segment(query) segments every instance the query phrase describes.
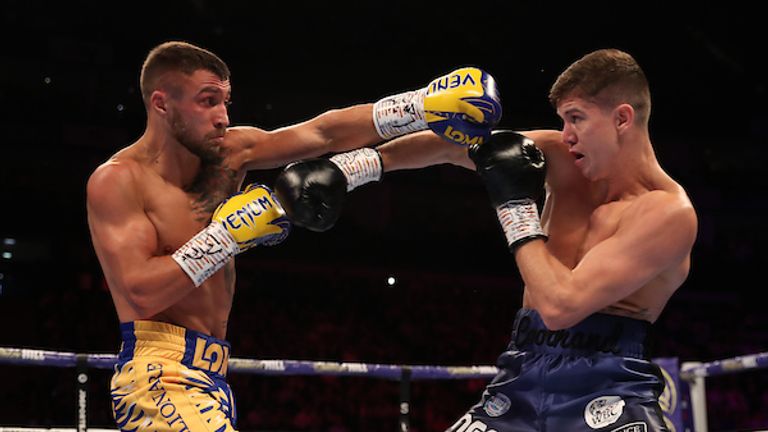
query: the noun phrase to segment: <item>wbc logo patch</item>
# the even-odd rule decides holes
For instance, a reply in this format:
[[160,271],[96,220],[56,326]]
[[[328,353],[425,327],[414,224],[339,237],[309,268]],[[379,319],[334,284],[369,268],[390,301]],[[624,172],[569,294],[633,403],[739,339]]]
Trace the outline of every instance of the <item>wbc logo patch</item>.
[[621,397],[617,396],[603,396],[592,400],[586,405],[584,413],[584,418],[587,425],[594,429],[602,428],[612,424],[619,420],[623,412],[625,403]]

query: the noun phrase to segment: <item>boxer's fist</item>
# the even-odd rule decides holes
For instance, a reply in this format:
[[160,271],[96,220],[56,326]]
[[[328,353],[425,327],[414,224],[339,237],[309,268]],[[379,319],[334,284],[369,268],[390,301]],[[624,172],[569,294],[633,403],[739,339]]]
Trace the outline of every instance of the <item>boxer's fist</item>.
[[491,129],[499,122],[502,112],[501,102],[494,78],[489,74],[477,68],[469,67],[456,70],[431,82],[425,88],[386,97],[376,102],[373,109],[374,125],[381,138],[387,139],[429,128],[437,134],[450,142],[464,146],[481,143],[489,137]]
[[220,204],[213,213],[211,223],[173,253],[172,257],[193,282],[195,286],[199,286],[228,262],[235,255],[257,245],[274,245],[283,241],[290,232],[291,226],[282,208],[269,189],[263,185],[251,184],[244,190],[232,196]]
[[382,172],[381,156],[377,150],[370,148],[364,148],[335,155],[329,159],[310,159],[296,162],[287,166],[278,177],[275,184],[275,193],[284,207],[289,219],[295,224],[317,232],[325,231],[332,228],[340,216],[346,193],[363,184],[380,180]]
[[469,156],[475,164],[478,172],[484,183],[505,235],[509,249],[514,250],[529,240],[547,237],[540,224],[537,204],[544,194],[546,167],[543,153],[535,146],[533,141],[518,133],[503,130],[493,132],[490,139],[482,144],[472,144],[469,149]]
[[456,70],[431,82],[427,87],[424,102],[425,119],[430,129],[445,139],[453,143],[466,146],[473,144],[480,144],[490,136],[491,129],[500,121],[502,109],[497,87],[494,78],[487,73],[479,69],[469,67]]
[[469,147],[469,156],[475,164],[477,171],[484,182],[494,208],[510,200],[530,199],[536,201],[543,197],[546,166],[543,154],[534,144],[532,140],[516,132],[505,130],[497,130],[492,133],[491,138],[484,144],[474,144]]
[[295,225],[319,232],[328,230],[333,226],[339,217],[347,189],[347,182],[343,173],[336,164],[327,159],[308,159],[288,165],[279,175],[274,186],[277,197],[284,206],[287,216]]
[[285,211],[270,189],[263,185],[251,184],[242,191],[230,197],[220,204],[213,213],[212,220],[221,224],[237,243],[240,253],[256,245],[276,245],[285,240],[291,230],[291,224],[285,215]]

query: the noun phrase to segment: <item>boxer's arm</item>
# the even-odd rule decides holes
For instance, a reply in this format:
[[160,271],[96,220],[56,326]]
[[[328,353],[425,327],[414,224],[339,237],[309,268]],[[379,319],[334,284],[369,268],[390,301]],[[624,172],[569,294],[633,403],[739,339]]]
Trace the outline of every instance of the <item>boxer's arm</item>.
[[375,149],[368,148],[355,150],[335,155],[330,158],[314,158],[298,161],[287,166],[276,179],[275,192],[279,200],[283,205],[289,218],[294,224],[315,231],[321,232],[332,228],[340,216],[346,193],[364,184],[380,180],[383,170],[390,171],[405,169],[413,169],[449,162],[471,167],[466,148],[448,142],[431,131],[413,133],[393,140]]
[[440,164],[451,164],[474,170],[474,165],[467,155],[467,148],[446,142],[443,138],[429,131],[423,131],[394,139],[377,147],[381,155],[384,172],[408,169],[417,169]]
[[308,121],[269,132],[250,127],[235,127],[228,130],[225,146],[235,149],[233,165],[247,170],[275,168],[293,161],[312,158],[328,153],[340,153],[423,130],[430,129],[445,140],[453,143],[467,145],[481,141],[498,122],[501,117],[501,106],[495,80],[488,73],[476,68],[461,68],[432,81],[425,88],[384,97],[373,104],[366,104],[328,111]]
[[514,256],[526,287],[526,298],[541,315],[548,328],[555,330],[570,327],[588,316],[626,297],[647,284],[666,270],[688,259],[696,234],[697,226],[696,215],[689,201],[671,193],[655,190],[640,198],[624,211],[616,232],[590,249],[573,270],[567,268],[548,251],[544,242],[530,242],[519,247]]
[[[138,319],[151,317],[173,305],[196,287],[170,255],[157,256],[156,252],[158,247],[156,229],[145,213],[141,199],[135,188],[135,183],[130,168],[120,163],[109,163],[97,169],[88,181],[87,190],[87,206],[89,226],[93,243],[122,318]],[[125,316],[124,306],[130,308],[130,317]]]
[[269,169],[279,167],[296,160],[315,157],[328,153],[337,153],[375,144],[382,140],[373,125],[372,104],[364,104],[336,110],[331,110],[305,122],[271,131],[266,131],[252,127],[234,127],[227,130],[227,145],[238,150],[241,159],[238,164],[248,170],[255,169]]
[[562,191],[572,195],[574,190],[584,190],[588,185],[588,181],[579,170],[574,163],[575,159],[569,152],[569,146],[562,139],[562,133],[557,130],[532,130],[530,131],[520,131],[520,133],[534,140],[536,146],[544,153],[548,168],[547,171],[546,182],[549,188],[554,192]]
[[[475,166],[468,156],[467,147],[447,143],[444,139],[430,132],[426,131],[397,138],[377,147],[381,155],[384,171],[387,172],[405,169],[417,169],[446,163],[474,170]],[[562,135],[558,130],[532,130],[519,132],[535,142],[536,146],[542,149],[549,162],[549,155],[555,155],[559,159],[569,156],[567,149],[563,150]],[[571,178],[570,170],[566,170],[567,176],[561,174],[562,179],[555,180],[565,184]],[[548,173],[548,182],[550,176],[557,175]]]

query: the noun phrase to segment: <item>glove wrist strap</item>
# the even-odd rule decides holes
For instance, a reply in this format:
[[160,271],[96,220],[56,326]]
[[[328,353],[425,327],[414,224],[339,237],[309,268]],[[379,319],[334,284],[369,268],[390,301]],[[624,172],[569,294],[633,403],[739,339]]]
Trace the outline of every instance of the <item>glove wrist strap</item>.
[[388,139],[429,128],[425,119],[424,104],[424,99],[426,92],[426,88],[421,90],[410,91],[386,97],[381,99],[374,104],[373,109],[373,121],[379,136],[384,139]]
[[511,200],[501,205],[496,209],[498,218],[506,238],[509,249],[514,250],[527,241],[536,238],[548,238],[541,226],[537,207],[534,201],[530,199],[524,199],[522,200]]
[[172,257],[193,282],[197,288],[207,279],[223,266],[236,254],[240,251],[236,241],[221,223],[213,222],[193,237],[186,243],[173,253]]
[[344,175],[347,181],[347,192],[351,191],[361,185],[374,181],[378,181],[381,179],[383,167],[381,157],[379,152],[372,148],[362,148],[350,152],[338,154],[331,157],[330,161],[340,168]]

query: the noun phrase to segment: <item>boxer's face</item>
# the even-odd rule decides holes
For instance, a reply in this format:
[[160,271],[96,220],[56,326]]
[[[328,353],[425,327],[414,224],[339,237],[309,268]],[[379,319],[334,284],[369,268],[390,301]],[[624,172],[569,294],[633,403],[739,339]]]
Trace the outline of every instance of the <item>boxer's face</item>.
[[211,72],[204,70],[199,70],[191,75],[178,74],[174,87],[170,92],[169,102],[167,106],[170,130],[175,139],[192,152],[205,160],[209,160],[213,157],[217,157],[226,129],[229,124],[227,107],[229,103],[231,88],[229,81],[221,79]]
[[557,113],[563,120],[563,140],[568,145],[575,164],[585,177],[591,180],[596,180],[604,177],[609,169],[611,159],[618,151],[616,131],[612,121],[613,117],[612,113],[590,101],[576,96],[570,96],[565,98],[558,104]]

